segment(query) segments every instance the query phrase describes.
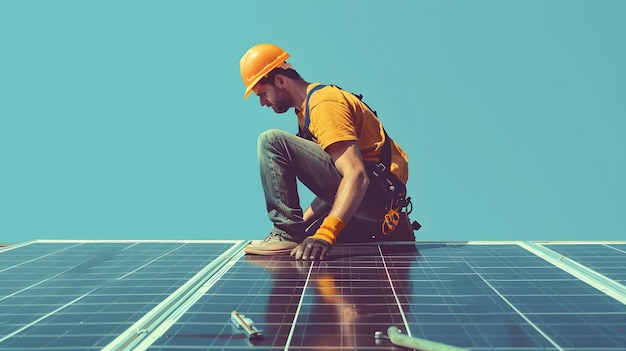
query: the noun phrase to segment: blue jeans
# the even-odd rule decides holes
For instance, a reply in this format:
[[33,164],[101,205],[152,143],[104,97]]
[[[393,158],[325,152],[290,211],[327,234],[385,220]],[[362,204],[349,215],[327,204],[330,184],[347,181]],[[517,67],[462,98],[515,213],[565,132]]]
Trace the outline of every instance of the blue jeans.
[[[272,232],[290,240],[300,242],[311,233],[313,226],[307,231],[308,223],[303,222],[303,213],[297,187],[297,179],[325,202],[332,205],[342,177],[334,165],[330,156],[318,144],[283,131],[272,129],[262,133],[258,140],[258,154],[262,185],[269,217],[273,224]],[[379,231],[385,212],[384,208],[387,200],[386,193],[373,178],[363,199],[352,220],[344,228],[338,237],[338,242],[354,242],[367,241],[373,234],[368,230]]]

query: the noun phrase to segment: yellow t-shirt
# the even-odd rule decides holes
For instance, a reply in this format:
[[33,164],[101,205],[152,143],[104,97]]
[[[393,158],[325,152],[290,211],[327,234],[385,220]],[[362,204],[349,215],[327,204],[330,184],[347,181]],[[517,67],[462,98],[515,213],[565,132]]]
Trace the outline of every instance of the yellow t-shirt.
[[[367,106],[352,94],[333,86],[326,86],[313,93],[310,98],[309,103],[310,119],[309,130],[314,137],[316,142],[324,149],[334,143],[342,141],[358,141],[364,161],[378,162],[380,150],[385,141],[383,126],[379,120]],[[408,158],[405,152],[392,140],[391,146],[392,152],[390,171],[397,177],[405,183],[408,179]],[[299,127],[304,128],[305,100],[297,112]],[[320,83],[313,83],[308,86],[307,93],[314,87]]]

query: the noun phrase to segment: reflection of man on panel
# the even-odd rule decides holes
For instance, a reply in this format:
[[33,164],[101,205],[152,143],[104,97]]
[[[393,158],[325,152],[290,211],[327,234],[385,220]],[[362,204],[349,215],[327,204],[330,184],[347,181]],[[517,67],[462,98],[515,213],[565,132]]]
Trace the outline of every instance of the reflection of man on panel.
[[[352,258],[343,265],[340,260],[321,263],[319,267],[314,267],[309,277],[309,263],[294,261],[279,261],[275,258],[256,256],[247,256],[245,261],[257,265],[264,265],[271,274],[273,286],[270,294],[264,321],[254,319],[261,327],[266,338],[253,341],[256,346],[283,345],[287,340],[303,288],[308,275],[308,284],[305,296],[301,303],[298,319],[290,345],[294,347],[317,346],[359,348],[377,345],[373,336],[376,331],[383,330],[392,325],[404,326],[403,321],[385,271],[371,267],[372,256],[363,256],[363,260]],[[408,310],[408,276],[413,257],[400,256],[389,259],[397,276],[392,277],[394,286],[404,310]]]

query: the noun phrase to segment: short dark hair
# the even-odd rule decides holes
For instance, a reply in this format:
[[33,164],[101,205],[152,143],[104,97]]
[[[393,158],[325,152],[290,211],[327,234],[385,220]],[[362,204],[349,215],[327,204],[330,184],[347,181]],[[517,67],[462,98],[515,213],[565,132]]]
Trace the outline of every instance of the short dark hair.
[[279,67],[269,72],[267,76],[262,78],[257,84],[271,84],[273,85],[275,77],[279,74],[291,79],[302,80],[302,78],[298,72],[291,68],[284,69]]

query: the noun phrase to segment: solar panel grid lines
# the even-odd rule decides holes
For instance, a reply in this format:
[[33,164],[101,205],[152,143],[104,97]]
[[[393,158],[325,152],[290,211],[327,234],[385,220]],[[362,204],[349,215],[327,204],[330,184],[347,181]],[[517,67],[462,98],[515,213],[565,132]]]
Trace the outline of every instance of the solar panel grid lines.
[[[302,307],[302,302],[305,294],[301,295],[301,296],[296,309],[291,327],[285,343],[285,350],[288,350],[288,345],[290,345],[292,341],[300,312]],[[309,284],[312,270],[313,270],[314,262],[309,262],[309,267],[304,285],[303,289],[303,293],[305,292]]]
[[[295,262],[292,258],[246,256],[235,270],[223,275],[230,280],[223,282],[220,287],[216,284],[211,295],[204,298],[208,305],[197,307],[197,311],[188,311],[187,318],[200,321],[197,317],[208,314],[200,311],[215,311],[220,308],[225,312],[231,309],[236,309],[250,317],[264,329],[264,339],[248,341],[240,338],[215,337],[215,341],[207,343],[208,349],[221,349],[242,348],[253,345],[254,349],[282,346],[286,349],[329,349],[319,343],[333,344],[332,349],[353,349],[355,341],[354,327],[342,328],[337,323],[338,318],[354,318],[359,309],[363,312],[369,306],[369,318],[387,318],[398,313],[389,313],[389,302],[393,302],[388,285],[385,303],[364,305],[359,303],[366,301],[369,293],[380,294],[382,290],[371,288],[379,286],[384,274],[379,268],[383,267],[380,258],[373,267],[368,267],[366,260],[356,258],[346,262],[325,262],[312,264],[308,262]],[[185,330],[193,330],[190,324],[183,321],[184,315],[178,333],[172,331],[172,337],[156,342],[151,349],[171,349],[182,348],[188,343],[194,343],[193,338],[184,338]],[[254,286],[263,286],[257,298],[246,300],[247,289],[242,295],[237,295],[237,284],[248,279],[255,281]],[[374,345],[374,331],[379,324],[371,325],[366,339]],[[213,300],[218,300],[221,306],[214,306],[207,303]],[[233,333],[220,323],[220,331]],[[339,303],[346,301],[346,295],[353,304]],[[226,294],[222,289],[226,291],[233,290],[233,294]],[[203,327],[195,321],[193,327]],[[268,281],[272,286],[267,290]],[[274,279],[268,279],[267,273]],[[340,339],[343,345],[337,343]]]
[[[135,351],[139,351],[147,349],[155,340],[163,336],[170,327],[194,304],[217,282],[221,279],[225,272],[229,270],[236,261],[240,259],[244,252],[242,251],[230,253],[228,251],[223,254],[232,256],[220,267],[214,268],[210,278],[202,283],[199,289],[191,294],[164,320],[160,324],[152,326],[148,331],[148,335],[135,346],[136,347],[131,348]],[[238,247],[234,247],[229,251],[235,251]]]
[[[228,245],[188,245],[181,243],[148,243],[126,242],[107,243],[71,242],[40,243],[36,242],[0,254],[0,262],[17,256],[31,267],[33,275],[43,266],[58,267],[60,275],[49,271],[53,278],[39,281],[40,277],[26,274],[20,279],[26,283],[43,283],[25,290],[4,300],[1,308],[8,312],[2,314],[11,321],[0,326],[1,335],[5,337],[18,329],[22,331],[0,343],[1,349],[25,349],[36,346],[48,349],[66,349],[71,346],[80,349],[99,349],[120,333],[130,326],[132,320],[139,318],[172,292],[172,286],[180,285],[185,275],[212,260]],[[164,265],[170,269],[156,268],[144,265],[168,251],[172,261]],[[181,251],[180,255],[174,255],[172,249],[178,247]],[[0,272],[0,278],[9,274],[12,270]],[[66,291],[56,295],[52,291]],[[58,250],[64,246],[70,250]],[[133,272],[131,280],[127,273]],[[80,295],[80,300],[71,300]],[[119,280],[123,275],[128,278]]]
[[593,245],[589,244],[582,244],[578,245],[570,244],[549,244],[543,246],[548,248],[583,265],[588,268],[613,280],[620,283],[623,287],[626,283],[626,245],[612,244]]
[[[587,283],[624,304],[626,304],[626,286],[576,261],[581,260],[585,261],[583,256],[577,256],[572,259],[566,256],[562,256],[545,245],[541,245],[530,243],[524,243],[519,245],[547,261],[575,276],[579,279]],[[626,276],[626,273],[623,273],[619,276]],[[623,260],[626,264],[626,259]]]
[[402,308],[402,304],[398,296],[398,292],[396,291],[394,281],[391,276],[389,269],[386,263],[385,257],[383,253],[382,249],[379,245],[378,249],[385,269],[385,273],[390,284],[391,289],[395,300],[399,308],[400,315],[402,319],[403,324],[405,331],[404,333],[409,337],[412,337],[412,333],[407,321],[406,317]]
[[0,339],[0,343],[11,338],[25,330],[31,327],[37,323],[49,317],[62,310],[68,306],[84,298],[88,294],[84,294],[50,312],[32,321],[31,323],[19,326],[14,330],[5,335]]
[[[311,263],[283,261],[278,257],[258,261],[256,256],[247,256],[237,263],[212,287],[211,291],[190,308],[162,339],[157,340],[151,348],[173,349],[204,345],[209,349],[219,349],[225,347],[242,347],[251,346],[250,341],[229,322],[231,310],[236,310],[250,318],[263,327],[265,337],[261,345],[254,345],[256,347],[265,345],[272,348],[282,349],[288,336],[307,277],[301,274]],[[283,285],[268,290],[266,286],[257,282],[273,282],[264,278],[273,273],[277,285]],[[254,285],[261,288],[256,294],[246,288],[256,281]]]
[[321,349],[332,347],[339,349],[380,349],[373,338],[375,331],[384,330],[390,325],[397,325],[406,331],[406,325],[403,320],[399,304],[395,298],[393,289],[388,279],[383,258],[378,247],[374,246],[372,252],[361,257],[354,257],[348,260],[337,260],[333,262],[322,263],[316,267],[317,272],[313,276],[311,285],[313,289],[305,294],[304,306],[307,318],[297,324],[296,337],[290,345],[290,349],[304,349],[308,348]]
[[509,306],[527,323],[549,342],[555,348],[560,351],[565,351],[557,343],[538,326],[521,311],[503,295],[487,280],[478,273],[477,274],[481,280],[490,288]]
[[[23,328],[0,344],[2,351],[47,350],[100,350],[122,334],[139,332],[140,344],[126,349],[147,350],[400,350],[387,340],[374,340],[374,331],[384,331],[392,325],[421,338],[475,350],[508,351],[553,350],[614,351],[626,349],[626,304],[606,293],[622,286],[626,242],[550,243],[503,242],[427,243],[366,245],[356,244],[335,246],[326,262],[296,262],[290,256],[270,257],[243,255],[240,246],[233,248],[234,241],[176,241],[61,241],[32,243],[0,252],[0,278],[15,278],[15,284],[0,286],[0,338]],[[263,333],[262,338],[250,339],[229,321],[233,309],[250,318]],[[137,330],[137,320],[163,309],[158,305],[174,294],[181,302],[143,330]],[[223,260],[207,279],[190,281],[221,256]],[[175,292],[186,283],[194,286],[186,294]]]
[[[490,251],[491,260],[487,261],[480,259],[468,259],[467,264],[482,275],[489,275],[496,269],[497,276],[489,276],[489,281],[495,284],[514,284],[504,295],[508,295],[508,299],[515,298],[520,292],[520,287],[524,288],[521,294],[530,296],[530,300],[539,298],[545,291],[549,291],[556,281],[556,289],[560,285],[564,287],[563,282],[574,283],[578,285],[586,285],[557,268],[534,256],[530,256],[518,247],[494,246],[480,246],[472,247],[468,244],[466,252],[471,256],[483,257],[483,254],[475,255],[477,250]],[[424,310],[415,318],[419,318],[419,326],[422,332],[429,332],[423,325],[432,319],[432,323],[437,323],[441,320],[450,321],[452,316],[465,319],[465,323],[471,320],[472,326],[464,325],[462,329],[458,329],[459,335],[463,335],[462,330],[474,330],[474,335],[468,334],[472,338],[469,342],[473,349],[479,349],[483,347],[487,349],[493,349],[499,344],[490,344],[499,339],[496,334],[501,333],[506,336],[501,327],[506,325],[508,329],[517,328],[525,324],[517,322],[512,324],[505,321],[498,322],[495,329],[491,324],[484,324],[485,322],[492,323],[503,318],[504,311],[499,312],[490,308],[488,300],[496,302],[496,306],[502,305],[499,297],[489,296],[489,292],[481,292],[480,300],[486,301],[477,306],[468,305],[464,306],[455,305],[448,302],[443,302],[438,305],[429,305],[425,303],[432,311]],[[543,277],[531,281],[533,285],[525,286],[526,279],[520,277],[519,282],[516,282],[515,276],[507,276],[507,271],[514,273],[519,273],[520,269],[526,269],[531,266],[535,271],[546,272]],[[508,345],[504,342],[499,343],[503,350],[524,345],[531,345],[536,343],[543,339],[536,336],[529,339],[533,332],[518,332],[518,336],[528,335],[527,337],[515,339],[508,337],[509,341],[515,341],[515,345]],[[416,306],[417,301],[430,297],[429,299],[447,299],[445,290],[438,288],[442,292],[438,294],[428,291],[413,299],[411,305],[424,309],[420,306]],[[612,340],[605,342],[600,337],[596,340],[598,347],[603,345],[617,349],[625,343],[614,336]],[[538,314],[533,309],[543,310],[552,305],[549,303],[533,304],[527,312],[531,313],[533,318],[537,318]],[[420,249],[421,254],[427,261],[437,249]],[[604,299],[597,296],[597,291],[587,286],[586,292],[592,291],[596,296],[587,296],[595,301]],[[569,302],[564,300],[560,301],[554,301],[553,305],[567,304],[564,306],[575,306],[576,302]],[[455,279],[435,279],[436,281],[443,282],[449,285]],[[536,290],[537,286],[544,284],[543,290]],[[451,273],[448,268],[445,275],[452,277]],[[565,334],[566,338],[576,338],[576,336]],[[563,345],[568,345],[562,337],[560,341]],[[439,273],[435,278],[441,277],[443,271],[439,271]],[[582,313],[589,312],[581,309],[576,310]],[[456,295],[455,299],[463,298],[462,295]],[[583,340],[579,340],[578,343],[584,345]],[[550,347],[550,345],[544,345],[539,347]],[[524,256],[528,256],[528,260],[524,260]],[[620,308],[612,307],[614,311]],[[459,344],[464,344],[459,338]],[[455,255],[455,259],[462,256]],[[518,256],[512,259],[511,255]],[[460,269],[459,274],[465,270]],[[499,262],[496,266],[493,262]],[[484,300],[485,296],[490,298]],[[437,306],[444,306],[438,309]],[[524,303],[520,303],[523,308]],[[437,259],[440,264],[442,261]],[[603,302],[598,303],[602,306]]]
[[133,350],[152,330],[156,328],[166,319],[177,313],[181,306],[186,306],[187,300],[191,297],[224,266],[228,264],[233,256],[244,247],[245,242],[240,241],[222,253],[188,280],[152,310],[103,348],[103,351],[114,350]]

